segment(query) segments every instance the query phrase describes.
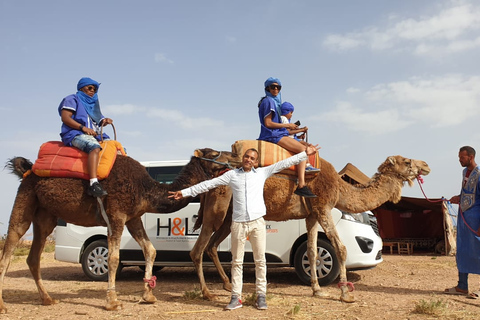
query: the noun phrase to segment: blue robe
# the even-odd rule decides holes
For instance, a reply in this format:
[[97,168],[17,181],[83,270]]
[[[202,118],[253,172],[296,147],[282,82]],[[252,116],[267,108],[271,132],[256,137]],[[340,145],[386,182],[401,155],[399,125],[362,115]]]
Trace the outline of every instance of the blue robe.
[[[480,167],[476,167],[472,172],[462,189],[460,197],[460,213],[457,219],[457,251],[456,258],[458,271],[462,273],[467,273],[480,274],[480,237],[475,234],[470,228],[477,231],[480,225]],[[464,182],[467,168],[463,172]]]

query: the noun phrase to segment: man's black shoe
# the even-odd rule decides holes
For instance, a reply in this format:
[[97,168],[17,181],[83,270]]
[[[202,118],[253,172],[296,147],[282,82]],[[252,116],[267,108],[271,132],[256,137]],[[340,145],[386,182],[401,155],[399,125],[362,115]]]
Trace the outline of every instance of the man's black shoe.
[[305,186],[301,188],[296,187],[298,188],[293,192],[296,194],[303,197],[308,198],[313,198],[317,197],[316,195],[312,193],[310,189],[306,186]]
[[108,194],[102,187],[99,182],[95,182],[88,188],[87,193],[90,195],[94,197],[102,197],[107,195]]

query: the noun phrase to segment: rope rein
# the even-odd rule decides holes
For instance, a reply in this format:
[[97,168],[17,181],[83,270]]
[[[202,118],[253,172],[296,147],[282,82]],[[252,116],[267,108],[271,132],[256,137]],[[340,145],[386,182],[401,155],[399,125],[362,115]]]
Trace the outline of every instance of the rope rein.
[[221,156],[222,152],[220,151],[218,156],[212,159],[210,159],[202,157],[196,157],[202,160],[208,161],[213,163],[222,165],[230,169],[235,169],[227,162],[221,162],[216,160]]
[[[441,199],[437,200],[430,200],[426,195],[424,191],[422,186],[423,182],[423,178],[420,175],[416,177],[421,190],[426,200],[433,203],[438,202],[446,202],[447,207],[449,204],[450,206],[450,201],[449,201],[443,197]],[[474,231],[466,221],[463,214],[462,210],[461,209],[459,210],[460,216],[461,216],[464,223],[470,231],[472,231],[475,235],[479,235],[475,229]]]

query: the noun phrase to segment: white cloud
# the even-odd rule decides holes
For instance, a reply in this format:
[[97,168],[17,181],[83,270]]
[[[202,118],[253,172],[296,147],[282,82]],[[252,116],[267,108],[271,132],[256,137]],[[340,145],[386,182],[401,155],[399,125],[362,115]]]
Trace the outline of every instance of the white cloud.
[[146,109],[145,107],[141,107],[130,104],[125,104],[121,105],[108,105],[104,107],[102,107],[102,113],[112,115],[127,115],[134,114],[136,113],[145,111]]
[[418,55],[429,55],[433,53],[437,55],[459,52],[480,47],[480,40],[476,38],[470,38],[472,34],[480,28],[480,6],[476,6],[467,2],[461,2],[455,1],[451,6],[442,10],[435,15],[416,18],[406,18],[395,23],[396,17],[389,19],[391,25],[383,26],[372,26],[366,27],[362,31],[328,35],[323,42],[324,46],[333,50],[344,51],[366,46],[372,50],[383,50],[396,47],[409,51]]
[[350,94],[353,94],[361,92],[362,91],[358,88],[351,87],[347,89],[346,92]]
[[353,107],[349,102],[338,102],[334,111],[328,112],[320,117],[325,121],[342,123],[342,126],[349,130],[367,133],[370,134],[382,134],[390,132],[395,132],[408,126],[412,123],[401,119],[399,111],[394,109],[390,109],[373,112],[366,112],[362,109]]
[[415,124],[430,127],[449,127],[459,125],[473,117],[480,114],[480,77],[467,77],[452,74],[439,77],[416,77],[408,80],[376,85],[364,93],[351,96],[355,100],[338,102],[333,110],[319,117],[324,120],[340,123],[351,130],[373,134],[379,134],[396,131]]
[[166,55],[162,53],[156,53],[154,57],[154,61],[158,63],[166,63],[173,64],[174,62],[174,61],[166,57]]
[[195,118],[189,117],[176,110],[171,110],[156,108],[152,108],[147,111],[147,117],[157,117],[165,121],[176,124],[179,128],[180,127],[184,129],[213,128],[218,127],[223,127],[223,121],[220,121],[209,118],[203,117],[199,118]]
[[228,43],[234,43],[238,40],[234,37],[232,36],[226,36],[226,38],[225,38]]

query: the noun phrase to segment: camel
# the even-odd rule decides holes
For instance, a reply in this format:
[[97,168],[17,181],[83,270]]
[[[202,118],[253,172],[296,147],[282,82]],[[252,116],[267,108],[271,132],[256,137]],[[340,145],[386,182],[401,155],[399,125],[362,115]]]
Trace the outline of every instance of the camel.
[[[292,193],[297,185],[291,175],[277,174],[267,180],[264,189],[264,194],[267,210],[265,220],[278,221],[284,221],[292,219],[305,219],[308,235],[307,255],[311,266],[315,266],[317,258],[317,223],[321,225],[334,248],[339,261],[340,273],[340,279],[338,285],[341,291],[340,300],[346,302],[354,302],[353,285],[347,281],[345,264],[346,254],[346,249],[340,240],[330,213],[333,207],[349,212],[358,213],[373,209],[388,201],[396,203],[401,199],[401,190],[406,182],[413,187],[413,180],[419,176],[429,174],[430,169],[424,161],[409,159],[399,156],[390,156],[379,167],[377,173],[373,176],[368,184],[354,186],[341,179],[331,164],[325,160],[321,158],[321,172],[307,182],[308,187],[319,197],[312,199],[303,199]],[[200,234],[190,254],[196,268],[204,298],[210,300],[215,298],[206,285],[202,268],[203,254],[205,250],[215,265],[224,283],[224,289],[231,290],[229,279],[220,263],[217,253],[217,246],[229,235],[232,211],[231,206],[231,188],[222,186],[212,190],[202,196],[198,219],[194,229],[202,227]],[[319,286],[315,267],[311,273],[311,285],[314,296],[324,296]]]
[[[168,191],[181,189],[217,175],[219,170],[238,164],[238,157],[230,152],[220,152],[207,148],[196,151],[190,162],[185,166],[172,184],[161,184],[152,179],[141,164],[128,156],[118,156],[110,174],[102,183],[109,195],[103,199],[112,234],[108,236],[108,246],[109,250],[108,261],[109,276],[105,310],[117,310],[122,308],[122,304],[118,301],[115,289],[116,272],[119,264],[119,248],[121,236],[125,226],[143,250],[146,262],[144,282],[143,300],[148,303],[154,303],[156,299],[152,292],[156,278],[152,276],[152,268],[155,260],[156,252],[147,235],[140,217],[146,212],[159,213],[170,213],[185,207],[191,200],[173,201],[167,198]],[[6,313],[7,309],[3,300],[3,281],[14,250],[21,238],[32,223],[34,236],[30,252],[27,258],[27,263],[37,286],[42,305],[50,305],[59,302],[50,297],[43,284],[40,269],[40,260],[47,236],[52,232],[59,218],[69,223],[87,227],[91,226],[106,225],[105,221],[99,221],[97,212],[96,199],[87,194],[88,180],[68,178],[44,178],[31,173],[22,179],[16,197],[11,214],[8,231],[0,261],[0,313]],[[31,168],[31,162],[24,158],[17,157],[10,160],[7,166],[21,178],[25,172]],[[209,162],[209,165],[201,165],[201,162]]]

